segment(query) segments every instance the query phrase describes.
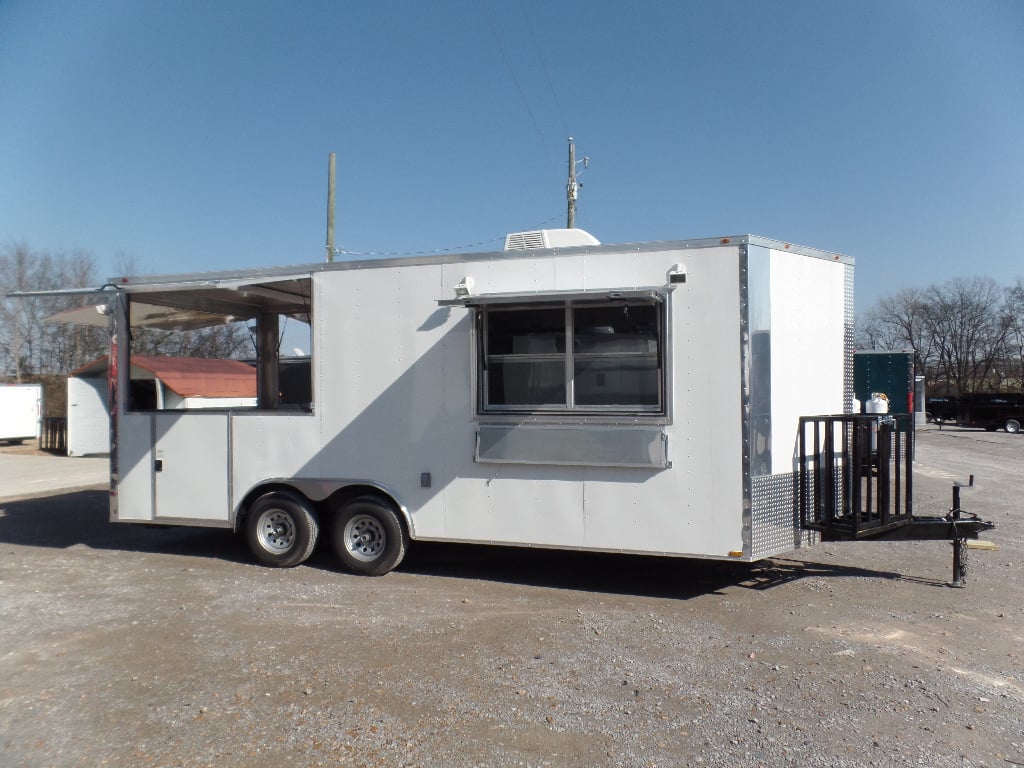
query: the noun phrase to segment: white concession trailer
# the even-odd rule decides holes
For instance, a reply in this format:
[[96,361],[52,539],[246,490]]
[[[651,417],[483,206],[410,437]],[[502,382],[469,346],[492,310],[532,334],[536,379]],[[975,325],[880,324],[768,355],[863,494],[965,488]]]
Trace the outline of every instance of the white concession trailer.
[[[343,564],[360,573],[381,574],[398,565],[410,541],[468,542],[752,561],[803,546],[818,534],[803,529],[795,505],[798,430],[804,414],[848,412],[852,396],[853,260],[846,256],[754,236],[604,246],[578,229],[547,236],[509,238],[515,250],[434,257],[336,262],[284,268],[121,279],[107,297],[112,327],[112,393],[111,518],[125,522],[217,526],[245,531],[256,558],[270,565],[300,564],[313,550],[323,521]],[[137,408],[129,394],[132,328],[197,328],[231,321],[249,322],[258,350],[258,405],[182,412]],[[279,378],[282,317],[309,323],[308,402],[282,397]]]
[[0,440],[15,444],[39,437],[42,411],[43,388],[41,384],[0,384]]

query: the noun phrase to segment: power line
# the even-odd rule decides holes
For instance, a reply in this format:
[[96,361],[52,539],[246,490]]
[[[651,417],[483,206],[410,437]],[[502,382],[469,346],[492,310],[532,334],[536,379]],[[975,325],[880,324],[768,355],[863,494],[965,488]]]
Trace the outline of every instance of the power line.
[[481,4],[482,14],[497,47],[502,60],[517,90],[534,128],[542,144],[546,143],[545,138],[528,100],[525,92],[512,67],[499,35],[487,11],[487,2],[484,0]]
[[528,13],[522,2],[520,5],[535,53],[538,61],[539,61],[554,103],[556,111],[561,122],[564,133],[568,134],[569,131],[558,95],[553,83],[548,65],[542,49],[539,45]]

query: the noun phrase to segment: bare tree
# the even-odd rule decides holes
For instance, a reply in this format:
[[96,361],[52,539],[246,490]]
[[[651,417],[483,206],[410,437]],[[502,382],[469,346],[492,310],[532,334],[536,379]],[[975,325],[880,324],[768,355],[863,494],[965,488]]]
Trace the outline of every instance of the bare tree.
[[[45,322],[47,318],[68,310],[104,302],[104,295],[98,291],[75,295],[58,295],[27,298],[3,298],[10,292],[45,291],[73,288],[98,289],[100,282],[94,257],[82,250],[53,253],[33,251],[27,245],[19,243],[0,249],[0,375],[18,382],[41,375],[63,375],[107,353],[109,348],[109,334],[107,328],[56,322]],[[243,322],[209,328],[178,332],[137,329],[133,336],[133,351],[139,354],[216,358],[244,357],[253,353],[250,335]],[[125,274],[133,273],[134,258],[118,255],[118,269]]]
[[[31,347],[29,328],[25,315],[27,309],[25,299],[0,299],[0,346],[3,350],[4,356],[2,374],[12,376],[16,382],[20,383],[30,367]],[[31,282],[31,258],[26,246],[19,244],[8,247],[0,255],[0,293],[4,296],[11,292],[29,289]]]
[[[140,328],[132,329],[132,350],[134,354],[183,357],[229,359],[253,355],[252,341],[246,325],[240,321],[228,324],[199,329],[180,331],[169,331]],[[139,275],[139,261],[134,255],[122,252],[115,256],[115,271],[121,275]]]
[[940,286],[934,285],[924,289],[906,289],[878,301],[862,315],[857,328],[856,341],[861,349],[913,349],[919,370],[925,374],[927,390],[958,395],[986,391],[1002,391],[1022,388],[1021,371],[1024,367],[1024,279],[1019,279],[1011,289],[1003,289],[991,278],[976,277],[950,281]]
[[932,367],[937,349],[927,321],[928,301],[925,289],[904,289],[891,296],[880,299],[863,315],[857,328],[856,341],[858,349],[885,350],[912,350],[915,358],[915,368],[926,374]]
[[[64,374],[77,368],[107,352],[109,347],[109,335],[106,328],[57,322],[44,321],[39,327],[41,346],[45,353],[45,368],[47,373]],[[95,258],[89,253],[80,250],[51,257],[53,276],[46,281],[45,289],[75,288],[94,289],[98,287],[97,272]],[[73,296],[56,296],[38,300],[40,309],[48,317],[67,310],[101,303],[102,297],[98,293]]]
[[947,381],[950,389],[957,394],[962,394],[1000,388],[1002,384],[999,368],[1000,361],[1005,358],[1007,349],[1008,325],[1004,312],[1004,291],[990,278],[976,277],[968,279],[950,281],[942,285],[929,288],[926,295],[927,303],[926,325],[935,345],[938,375]]
[[[107,351],[108,335],[104,329],[45,322],[46,318],[64,311],[98,302],[99,297],[62,295],[31,298],[0,299],[0,349],[2,353],[3,373],[19,381],[30,375],[63,374]],[[42,291],[66,288],[90,288],[96,285],[94,257],[83,251],[53,254],[33,251],[23,244],[15,244],[0,251],[0,297],[14,291]]]
[[1019,277],[1014,285],[1007,289],[1004,310],[1007,326],[1007,338],[1006,342],[1008,363],[1012,364],[1012,369],[1008,374],[1011,384],[1016,391],[1024,392],[1024,278]]
[[879,305],[877,303],[861,314],[856,323],[854,343],[857,350],[868,351],[894,350],[904,348],[907,344],[905,337],[900,328],[889,323]]
[[182,357],[227,359],[253,356],[253,347],[250,334],[244,323],[236,322],[229,324],[200,329],[181,331],[168,331],[153,329],[134,329],[132,336],[132,354],[154,355]]

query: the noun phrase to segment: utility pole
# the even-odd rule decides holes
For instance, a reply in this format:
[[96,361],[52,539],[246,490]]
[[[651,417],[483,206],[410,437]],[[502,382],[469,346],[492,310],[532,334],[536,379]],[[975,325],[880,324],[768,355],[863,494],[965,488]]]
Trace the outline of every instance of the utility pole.
[[568,160],[569,172],[567,187],[567,228],[572,229],[575,227],[575,221],[576,203],[578,192],[578,185],[576,179],[576,173],[575,150],[574,140],[572,136],[568,137],[569,147],[569,156]]
[[336,159],[335,153],[331,152],[329,156],[328,183],[327,226],[326,257],[326,262],[333,262],[335,255],[334,226],[335,226],[335,181]]

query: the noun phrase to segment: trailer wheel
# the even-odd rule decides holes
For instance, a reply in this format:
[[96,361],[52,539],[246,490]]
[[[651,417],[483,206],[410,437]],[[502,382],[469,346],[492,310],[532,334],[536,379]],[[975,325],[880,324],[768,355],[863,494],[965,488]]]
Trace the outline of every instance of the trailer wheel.
[[398,514],[391,506],[372,496],[354,498],[337,511],[331,529],[334,548],[337,556],[344,566],[355,573],[371,576],[383,575],[398,566],[404,557],[408,546],[408,537]]
[[1020,432],[1021,428],[1021,424],[1018,420],[1014,419],[1008,419],[1005,424],[1005,428],[1006,432],[1013,434]]
[[293,567],[307,560],[316,546],[319,530],[316,515],[307,501],[289,493],[271,492],[257,499],[252,506],[246,519],[246,536],[250,549],[257,560],[266,565],[278,567]]

